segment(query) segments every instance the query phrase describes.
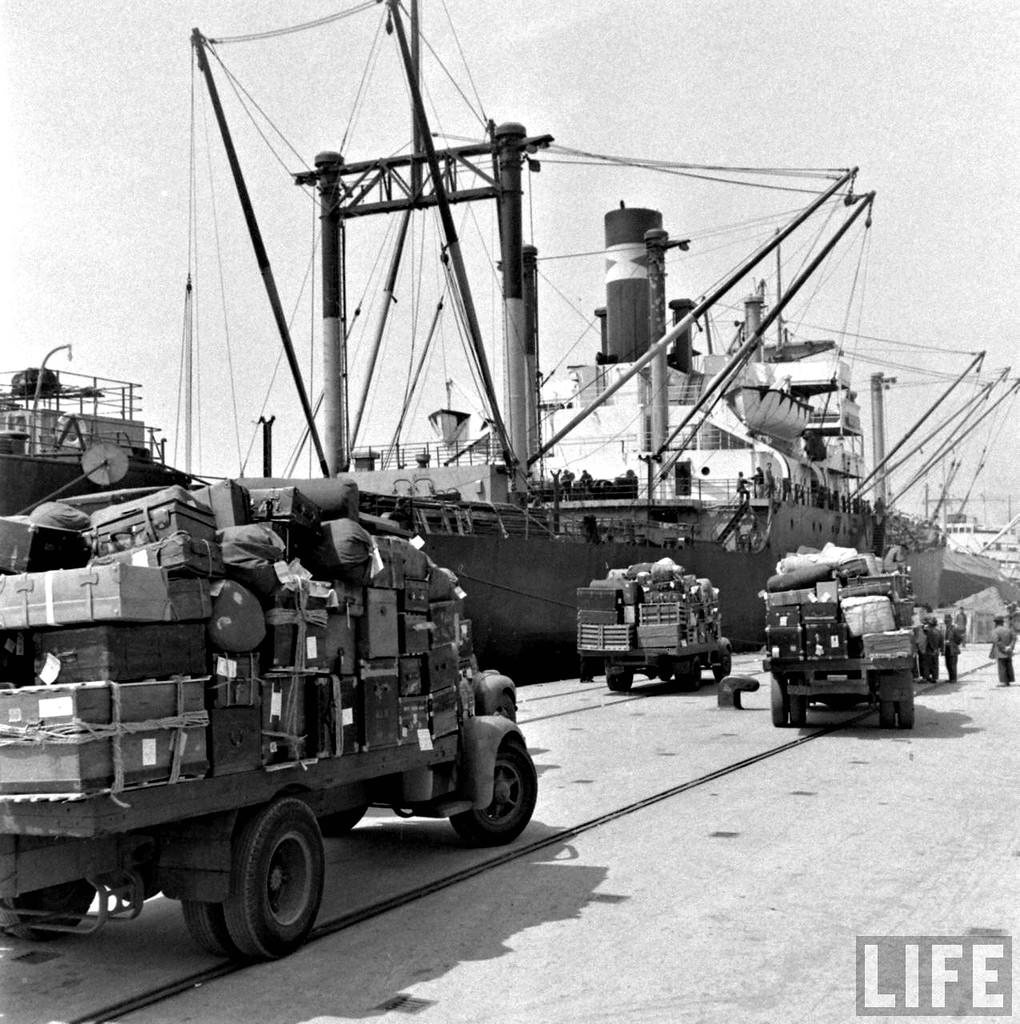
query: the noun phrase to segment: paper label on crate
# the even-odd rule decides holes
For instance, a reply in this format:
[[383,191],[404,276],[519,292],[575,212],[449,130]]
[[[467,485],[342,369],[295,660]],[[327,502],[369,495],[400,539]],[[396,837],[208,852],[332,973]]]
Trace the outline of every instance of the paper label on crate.
[[377,545],[373,537],[372,544],[371,569],[371,575],[374,576],[382,572],[385,568],[383,560]]
[[157,742],[155,738],[143,738],[141,746],[141,758],[143,767],[155,766],[157,762]]
[[220,594],[224,586],[227,581],[222,579],[218,580],[212,580],[210,587],[210,595],[214,598]]
[[13,654],[15,652],[17,644],[14,638],[10,636],[8,636],[4,643],[4,648],[9,654]]
[[433,749],[431,735],[428,729],[418,729],[417,732],[419,749],[426,751],[429,751]]
[[313,636],[308,636],[306,639],[306,659],[311,661],[316,660],[318,656],[317,651],[317,638]]
[[833,635],[829,637],[830,641],[830,647],[835,649],[839,647],[839,639],[838,635]]
[[425,545],[425,541],[420,535],[416,535],[409,540],[409,544],[414,547],[418,550],[421,550]]
[[342,726],[346,727],[354,725],[354,709],[351,707],[344,707],[341,714]]
[[454,590],[455,596],[459,599],[463,600],[467,597],[467,593],[458,585]]
[[215,672],[216,675],[231,680],[237,678],[237,661],[223,656],[217,656]]
[[144,550],[140,549],[134,551],[131,556],[130,564],[134,566],[145,567],[149,566],[148,552]]
[[270,717],[279,719],[282,715],[282,691],[274,690],[271,695]]
[[22,721],[22,712],[20,708],[10,708],[8,712],[8,719],[9,723],[17,723]]
[[38,672],[38,676],[42,683],[46,685],[52,684],[58,677],[62,666],[59,658],[51,652],[47,652],[43,664]]
[[50,698],[40,698],[38,706],[39,718],[69,717],[73,715],[73,700],[71,696]]

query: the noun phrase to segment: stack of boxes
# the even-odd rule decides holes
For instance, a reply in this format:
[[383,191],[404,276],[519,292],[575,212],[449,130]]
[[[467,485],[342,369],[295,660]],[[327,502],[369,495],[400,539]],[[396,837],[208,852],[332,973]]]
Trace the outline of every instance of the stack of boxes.
[[606,580],[593,580],[589,587],[577,589],[578,649],[583,650],[626,651],[635,648],[672,649],[713,642],[722,637],[717,593],[709,580],[688,573],[668,558],[654,565],[643,563],[620,570],[612,570]]
[[[911,624],[913,611],[909,577],[899,573],[853,576],[842,566],[832,572],[836,579],[819,581],[812,587],[766,593],[766,647],[769,657],[778,660],[810,660],[870,657],[910,657],[913,653]],[[869,567],[862,565],[861,571],[867,572]]]
[[[300,559],[313,563],[320,539],[318,509],[293,487],[249,493],[227,480],[197,493],[175,488],[93,513],[89,529],[71,542],[22,544],[0,570],[0,642],[0,790],[89,792],[244,771],[412,744],[429,750],[432,740],[457,731],[462,715],[473,713],[469,624],[459,616],[461,595],[454,578],[402,537],[376,537],[372,562],[359,569],[357,581],[315,579]],[[246,576],[224,562],[216,531],[244,527],[255,518],[279,536],[285,558],[266,564],[258,596],[236,582]],[[55,550],[68,552],[63,565],[53,565]],[[0,520],[0,551],[7,521]]]

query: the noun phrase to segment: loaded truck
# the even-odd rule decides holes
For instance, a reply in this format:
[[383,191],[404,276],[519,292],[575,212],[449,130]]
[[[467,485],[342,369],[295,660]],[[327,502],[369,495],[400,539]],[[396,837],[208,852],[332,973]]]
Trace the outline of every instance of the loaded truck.
[[577,588],[578,618],[578,651],[583,664],[602,662],[607,687],[617,693],[631,690],[636,672],[650,679],[674,680],[681,689],[694,690],[701,685],[703,671],[711,671],[717,682],[731,673],[731,643],[723,636],[717,591],[709,579],[695,577],[668,557],[654,563],[639,563],[625,569],[611,570],[605,580],[593,580],[587,588]]
[[839,710],[865,703],[877,706],[882,728],[912,729],[914,722],[915,639],[912,620],[914,606],[909,576],[901,572],[870,571],[866,562],[855,562],[814,573],[815,582],[805,586],[805,577],[771,577],[766,598],[766,655],[762,667],[771,674],[771,718],[776,727],[805,726],[809,705],[818,704]]
[[[353,514],[339,529],[316,521],[315,511],[287,488],[265,499],[227,482],[202,499],[181,490],[125,500],[115,516],[93,513],[81,533],[85,553],[54,555],[52,526],[0,521],[0,542],[22,530],[12,568],[0,583],[0,927],[33,939],[94,930],[111,919],[137,916],[155,893],[179,900],[192,937],[213,955],[266,960],[285,955],[306,940],[318,912],[324,877],[323,838],[345,834],[374,806],[414,815],[447,818],[466,843],[487,846],[511,842],[528,825],[537,797],[536,772],[515,719],[515,686],[505,675],[478,671],[456,579],[402,537],[367,534]],[[76,566],[60,568],[42,558],[42,551]],[[256,558],[252,536],[271,550]]]

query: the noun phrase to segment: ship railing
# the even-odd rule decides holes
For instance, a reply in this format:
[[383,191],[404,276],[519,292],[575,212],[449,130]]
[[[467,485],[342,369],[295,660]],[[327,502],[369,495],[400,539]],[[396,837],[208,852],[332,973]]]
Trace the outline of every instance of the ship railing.
[[473,441],[459,441],[450,443],[438,440],[409,442],[397,445],[381,446],[371,446],[356,448],[352,454],[355,469],[360,471],[422,469],[448,466],[471,466],[488,465],[502,462],[502,452],[497,441],[488,434]]

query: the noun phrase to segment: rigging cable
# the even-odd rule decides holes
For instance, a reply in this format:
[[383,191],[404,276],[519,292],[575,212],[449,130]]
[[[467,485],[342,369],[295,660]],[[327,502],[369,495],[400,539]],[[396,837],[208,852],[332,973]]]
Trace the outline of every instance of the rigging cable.
[[377,6],[378,0],[362,0],[351,8],[311,21],[287,27],[255,33],[226,37],[209,38],[207,42],[219,44],[233,44],[275,38],[323,26],[346,18]]

